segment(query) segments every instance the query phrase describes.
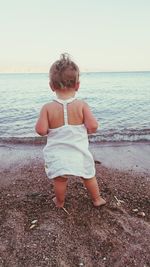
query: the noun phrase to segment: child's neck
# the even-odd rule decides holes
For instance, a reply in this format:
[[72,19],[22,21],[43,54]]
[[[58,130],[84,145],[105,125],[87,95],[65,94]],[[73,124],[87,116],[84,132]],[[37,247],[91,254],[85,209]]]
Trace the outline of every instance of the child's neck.
[[75,97],[75,95],[76,91],[73,89],[63,89],[63,91],[61,90],[57,91],[59,90],[55,91],[58,98],[64,100],[74,97]]

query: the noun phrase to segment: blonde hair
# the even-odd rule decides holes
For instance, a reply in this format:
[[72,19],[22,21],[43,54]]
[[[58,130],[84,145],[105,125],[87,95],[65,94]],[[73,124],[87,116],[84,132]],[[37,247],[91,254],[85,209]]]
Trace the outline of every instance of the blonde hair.
[[71,60],[69,54],[65,53],[63,53],[62,55],[61,53],[60,59],[53,63],[50,69],[49,73],[50,85],[56,89],[70,88],[74,88],[76,84],[79,80],[79,69],[77,65]]

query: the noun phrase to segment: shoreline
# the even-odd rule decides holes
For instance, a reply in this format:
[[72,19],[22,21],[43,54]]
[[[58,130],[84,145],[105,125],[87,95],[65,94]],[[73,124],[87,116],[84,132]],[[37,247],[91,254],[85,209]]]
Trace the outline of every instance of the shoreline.
[[[121,170],[149,173],[150,171],[150,166],[149,162],[150,158],[150,141],[144,142],[127,142],[110,142],[94,143],[90,143],[90,149],[96,162],[100,162],[104,167]],[[15,138],[7,140],[0,140],[0,169],[7,168],[15,164],[19,164],[23,161],[27,163],[33,160],[39,160],[43,162],[43,157],[42,150],[47,140],[42,138],[33,140],[26,138],[17,139]]]
[[[47,137],[45,136],[28,136],[24,137],[18,136],[20,137],[11,136],[13,137],[0,137],[0,145],[5,144],[28,144],[35,145],[46,144]],[[141,143],[146,144],[150,143],[150,139],[144,139],[146,138],[132,140],[128,139],[122,140],[124,139],[119,140],[115,139],[110,140],[104,139],[98,139],[96,138],[101,136],[99,136],[89,135],[89,143],[94,144],[114,144],[136,144]]]

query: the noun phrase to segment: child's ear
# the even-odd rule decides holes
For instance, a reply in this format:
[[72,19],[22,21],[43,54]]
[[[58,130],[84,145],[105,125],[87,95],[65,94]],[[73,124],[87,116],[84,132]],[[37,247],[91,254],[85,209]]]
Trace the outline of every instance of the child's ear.
[[55,89],[52,84],[53,83],[49,82],[49,86],[52,91],[55,91]]
[[75,86],[75,90],[78,91],[80,84],[80,82],[77,82]]

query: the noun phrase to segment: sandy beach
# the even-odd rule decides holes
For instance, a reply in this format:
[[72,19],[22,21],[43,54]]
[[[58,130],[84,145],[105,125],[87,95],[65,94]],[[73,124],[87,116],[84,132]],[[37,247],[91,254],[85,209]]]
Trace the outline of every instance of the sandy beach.
[[52,185],[47,178],[44,171],[42,152],[43,145],[39,144],[28,144],[24,143],[16,144],[13,142],[1,142],[0,147],[0,196],[1,200],[0,205],[0,266],[15,267],[42,267],[46,266],[71,267],[77,266],[96,267],[113,267],[129,266],[148,267],[150,262],[150,227],[149,223],[150,207],[149,203],[150,191],[150,143],[115,143],[91,144],[90,147],[95,159],[97,179],[103,196],[107,202],[106,206],[99,208],[94,208],[88,195],[79,178],[70,177],[66,199],[65,207],[69,214],[61,209],[57,209],[52,201],[54,194]]

